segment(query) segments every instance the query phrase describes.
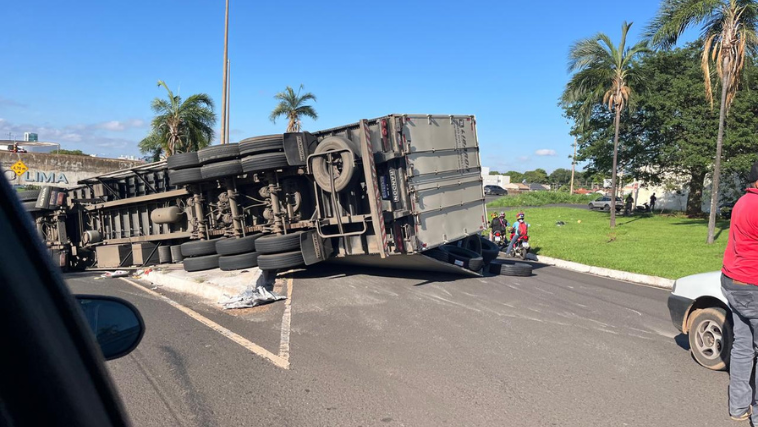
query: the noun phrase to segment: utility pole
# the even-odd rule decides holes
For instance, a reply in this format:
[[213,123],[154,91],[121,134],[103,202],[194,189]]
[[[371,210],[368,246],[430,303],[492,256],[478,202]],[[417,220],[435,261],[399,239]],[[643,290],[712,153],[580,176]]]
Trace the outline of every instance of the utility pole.
[[226,113],[226,142],[229,143],[230,141],[229,135],[230,133],[230,98],[231,76],[231,68],[230,61],[227,61],[227,74],[228,82],[227,80],[226,104],[227,108]]
[[577,138],[575,135],[574,142],[574,151],[572,161],[572,170],[571,177],[570,190],[570,194],[574,194],[574,180],[575,172],[576,156],[577,142]]
[[224,49],[224,63],[223,82],[222,101],[221,134],[220,144],[227,144],[226,136],[227,130],[227,88],[228,66],[228,36],[229,14],[229,0],[226,0],[225,26]]

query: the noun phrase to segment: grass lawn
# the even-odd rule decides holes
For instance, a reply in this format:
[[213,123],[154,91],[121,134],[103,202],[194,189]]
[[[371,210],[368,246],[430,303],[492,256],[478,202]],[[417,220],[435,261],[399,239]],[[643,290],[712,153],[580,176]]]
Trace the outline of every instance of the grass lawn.
[[[615,236],[610,233],[609,213],[569,208],[524,208],[526,219],[530,226],[530,242],[537,254],[578,262],[584,264],[674,279],[688,275],[721,269],[723,255],[728,238],[729,221],[718,221],[716,231],[716,242],[712,245],[706,245],[707,229],[707,219],[690,219],[681,216],[649,215],[640,215],[629,217],[618,216]],[[516,215],[509,212],[507,218],[511,223]],[[557,221],[563,221],[566,225],[556,226]],[[497,210],[492,206],[490,213]]]

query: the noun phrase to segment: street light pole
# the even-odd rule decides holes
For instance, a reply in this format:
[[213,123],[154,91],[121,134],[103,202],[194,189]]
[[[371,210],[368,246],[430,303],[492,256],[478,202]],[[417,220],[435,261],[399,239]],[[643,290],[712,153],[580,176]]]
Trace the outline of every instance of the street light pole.
[[222,102],[221,133],[221,144],[226,144],[227,110],[227,88],[228,66],[228,36],[229,14],[229,0],[226,0],[225,25],[224,50],[224,59],[223,57],[224,64],[223,79]]
[[576,159],[577,139],[575,135],[574,142],[574,151],[572,161],[572,170],[571,177],[570,190],[570,194],[574,194],[574,183],[575,169]]
[[229,143],[230,141],[229,135],[230,131],[230,99],[231,77],[231,68],[230,61],[227,61],[227,68],[228,66],[227,74],[227,78],[226,97],[227,95],[226,102],[227,109],[226,114],[226,142]]

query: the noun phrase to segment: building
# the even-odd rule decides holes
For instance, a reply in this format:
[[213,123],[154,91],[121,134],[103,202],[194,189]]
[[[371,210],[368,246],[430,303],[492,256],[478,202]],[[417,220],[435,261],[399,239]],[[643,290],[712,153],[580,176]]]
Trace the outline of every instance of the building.
[[24,141],[27,142],[38,142],[38,135],[37,133],[25,132],[24,135]]

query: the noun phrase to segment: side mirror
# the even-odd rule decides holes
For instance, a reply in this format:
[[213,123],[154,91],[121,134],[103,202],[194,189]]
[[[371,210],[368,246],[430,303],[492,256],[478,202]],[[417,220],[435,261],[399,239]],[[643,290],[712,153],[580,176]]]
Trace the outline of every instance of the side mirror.
[[138,310],[130,303],[122,299],[114,297],[97,295],[75,295],[84,316],[99,345],[105,360],[113,360],[126,355],[136,348],[143,336],[145,329],[143,320]]

